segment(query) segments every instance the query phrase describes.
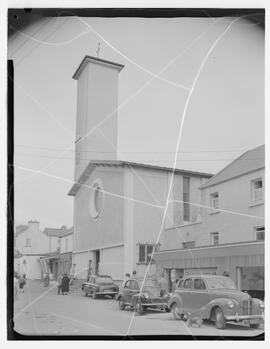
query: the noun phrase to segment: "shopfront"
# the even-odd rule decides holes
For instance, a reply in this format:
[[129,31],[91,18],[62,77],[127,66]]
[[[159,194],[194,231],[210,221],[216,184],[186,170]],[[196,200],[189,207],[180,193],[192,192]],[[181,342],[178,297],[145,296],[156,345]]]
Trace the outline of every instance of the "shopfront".
[[200,247],[189,249],[167,250],[156,252],[154,255],[157,271],[157,276],[161,275],[165,271],[168,282],[168,288],[170,291],[176,274],[180,278],[187,275],[202,274],[212,274],[221,275],[225,272],[229,273],[230,277],[234,280],[239,289],[249,292],[253,296],[264,299],[264,242],[259,241],[239,243]]

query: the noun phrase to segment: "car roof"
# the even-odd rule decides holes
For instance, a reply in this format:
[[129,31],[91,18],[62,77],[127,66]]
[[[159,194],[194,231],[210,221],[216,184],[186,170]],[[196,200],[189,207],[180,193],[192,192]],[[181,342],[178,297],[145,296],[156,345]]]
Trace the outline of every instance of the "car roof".
[[101,277],[101,278],[105,277],[112,278],[110,275],[91,275],[91,277]]
[[229,278],[226,276],[221,275],[205,274],[191,274],[193,275],[188,275],[183,277],[183,279],[192,278],[210,278],[208,279],[215,278]]

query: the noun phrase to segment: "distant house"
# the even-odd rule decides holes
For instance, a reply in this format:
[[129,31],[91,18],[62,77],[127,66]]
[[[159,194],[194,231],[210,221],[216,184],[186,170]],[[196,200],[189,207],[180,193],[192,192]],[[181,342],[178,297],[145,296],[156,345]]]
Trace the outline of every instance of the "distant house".
[[64,267],[65,273],[70,271],[72,260],[71,256],[72,254],[72,244],[69,242],[68,251],[61,250],[61,239],[62,235],[67,236],[70,242],[73,231],[72,229],[68,229],[64,226],[58,229],[56,228],[46,228],[42,231],[39,227],[39,222],[31,220],[27,225],[21,225],[16,227],[14,253],[14,270],[20,274],[26,274],[27,279],[42,279],[47,272],[56,280],[59,272],[62,271],[61,262],[61,255],[66,264],[67,254],[70,261],[69,263],[69,267]]
[[70,228],[60,236],[59,235],[60,254],[59,265],[59,269],[58,274],[62,274],[66,273],[69,274],[71,273],[72,265],[73,242],[74,233],[73,228]]
[[265,235],[264,216],[265,159],[265,150],[263,145],[244,153],[201,186],[201,201],[192,203],[201,207],[201,221],[194,224],[183,224],[165,230],[161,240],[161,250],[155,253],[154,257],[159,271],[165,270],[169,279],[172,272],[180,276],[200,272],[221,274],[225,271],[229,272],[230,276],[235,280],[239,288],[262,298],[264,294],[264,239]]
[[15,245],[16,253],[14,257],[14,271],[15,271],[21,274],[26,274],[27,279],[38,279],[42,278],[42,274],[40,265],[39,261],[41,257],[48,253],[49,249],[49,241],[48,237],[39,227],[39,222],[30,220],[27,225],[21,225],[16,228],[15,237]]
[[[45,228],[44,233],[48,238],[49,244],[48,253],[40,259],[41,269],[42,267],[42,273],[48,273],[52,274],[54,280],[56,280],[59,274],[64,272],[69,274],[70,270],[72,261],[72,248],[73,244],[69,241],[73,239],[73,229],[68,229],[65,225],[60,228]],[[69,240],[68,252],[63,248],[63,244],[62,240],[63,236],[67,236],[68,242]]]

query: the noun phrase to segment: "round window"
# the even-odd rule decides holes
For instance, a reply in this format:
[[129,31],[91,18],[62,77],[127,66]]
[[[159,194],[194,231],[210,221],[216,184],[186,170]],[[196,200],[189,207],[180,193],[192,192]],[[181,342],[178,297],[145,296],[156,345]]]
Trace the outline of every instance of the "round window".
[[103,207],[103,191],[102,193],[103,188],[101,180],[97,179],[92,183],[91,188],[90,198],[89,207],[92,218],[96,219],[99,217],[100,217]]

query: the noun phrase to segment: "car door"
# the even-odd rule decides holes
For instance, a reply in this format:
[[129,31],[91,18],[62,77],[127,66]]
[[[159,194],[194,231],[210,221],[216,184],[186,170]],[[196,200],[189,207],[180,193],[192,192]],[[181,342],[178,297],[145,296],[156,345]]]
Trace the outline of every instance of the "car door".
[[139,293],[139,289],[138,282],[135,280],[131,280],[130,288],[129,299],[129,303],[132,303],[132,298],[134,295]]
[[131,290],[130,291],[131,280],[127,280],[125,284],[122,291],[124,299],[124,300],[125,303],[129,303],[128,299],[130,298],[130,294]]
[[196,309],[200,309],[205,307],[211,300],[211,298],[206,286],[206,284],[203,279],[204,278],[194,278],[192,293],[192,300],[193,308]]
[[192,295],[193,280],[192,278],[188,278],[183,281],[181,292],[181,298],[183,303],[182,308],[187,311],[189,311],[193,309],[193,293]]

